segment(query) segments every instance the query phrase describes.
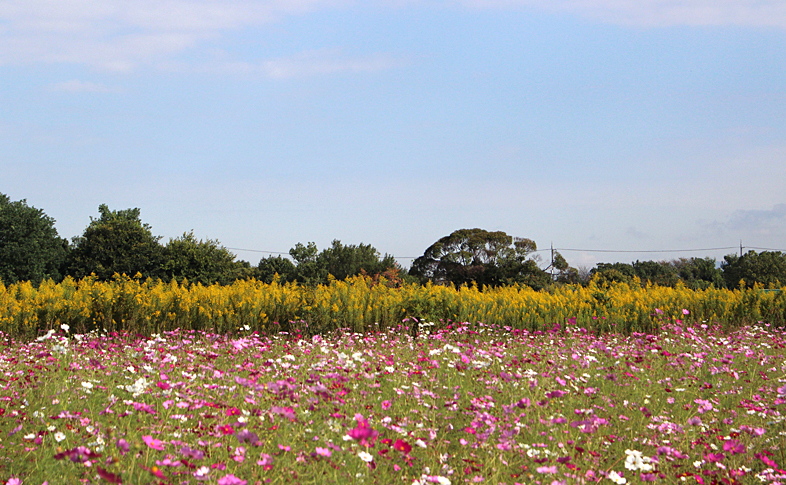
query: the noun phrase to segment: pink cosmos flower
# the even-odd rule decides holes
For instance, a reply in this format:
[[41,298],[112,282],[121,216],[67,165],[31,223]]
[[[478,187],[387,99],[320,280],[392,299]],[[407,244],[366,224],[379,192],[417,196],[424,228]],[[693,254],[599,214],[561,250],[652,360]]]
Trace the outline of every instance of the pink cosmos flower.
[[745,453],[745,446],[737,440],[729,440],[724,442],[723,446],[723,450],[732,454],[732,455]]
[[381,406],[384,411],[385,410],[389,409],[391,406],[391,401],[387,400],[386,400],[381,403]]
[[165,450],[165,445],[161,440],[155,439],[149,435],[144,435],[142,438],[145,444],[149,447],[153,449],[160,450]]
[[704,455],[704,459],[708,462],[714,463],[723,461],[725,459],[725,455],[722,453],[708,453]]
[[21,485],[22,482],[21,479],[17,478],[10,478],[7,483],[7,485]]
[[233,474],[230,474],[218,480],[218,485],[246,485],[247,481],[234,476]]
[[316,447],[316,454],[327,458],[331,457],[332,453],[329,449],[326,448]]
[[411,450],[412,449],[411,445],[406,442],[406,441],[399,439],[398,439],[393,443],[393,448],[404,453],[404,454],[408,454]]
[[378,435],[378,432],[371,428],[366,420],[362,418],[359,422],[357,427],[348,431],[348,436],[357,441],[363,446],[373,446]]
[[537,470],[539,473],[548,474],[553,474],[558,472],[556,471],[558,471],[556,466],[552,465],[553,466],[546,466],[538,467]]
[[697,411],[701,414],[713,410],[713,406],[708,400],[696,399],[693,401],[700,406],[698,407]]
[[264,471],[265,470],[269,470],[273,468],[272,463],[273,465],[273,457],[270,455],[265,453],[261,453],[260,456],[260,460],[257,461],[257,465],[262,466]]

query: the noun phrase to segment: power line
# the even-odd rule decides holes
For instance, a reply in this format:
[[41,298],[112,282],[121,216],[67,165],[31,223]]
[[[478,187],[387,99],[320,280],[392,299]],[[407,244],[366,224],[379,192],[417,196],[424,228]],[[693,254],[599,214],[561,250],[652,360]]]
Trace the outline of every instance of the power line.
[[[226,247],[225,249],[236,251],[251,252],[269,254],[274,254],[281,255],[290,256],[289,252],[268,251],[262,250],[250,249],[240,248]],[[396,259],[416,259],[419,257],[405,257],[392,255]]]
[[555,250],[562,251],[587,252],[604,253],[663,253],[686,252],[712,251],[717,250],[722,250],[737,249],[737,247],[718,247],[714,248],[688,249],[655,250],[609,250],[587,249],[563,248],[554,248]]
[[[601,249],[558,248],[553,248],[554,251],[600,253],[666,253],[689,252],[714,251],[721,250],[734,250],[738,249],[735,245],[728,247],[699,248],[681,249],[655,250],[623,250]],[[226,247],[229,250],[279,255],[291,256],[288,252],[271,251],[251,249]],[[779,249],[749,246],[743,246],[744,248],[768,251],[779,251],[786,252],[786,249]],[[404,259],[413,260],[419,257],[408,257],[391,255],[396,259]],[[550,251],[552,249],[542,249],[533,251],[535,253]]]
[[225,249],[231,250],[249,252],[264,253],[268,254],[289,255],[289,253],[288,252],[284,252],[268,251],[251,249],[235,248],[228,247]]

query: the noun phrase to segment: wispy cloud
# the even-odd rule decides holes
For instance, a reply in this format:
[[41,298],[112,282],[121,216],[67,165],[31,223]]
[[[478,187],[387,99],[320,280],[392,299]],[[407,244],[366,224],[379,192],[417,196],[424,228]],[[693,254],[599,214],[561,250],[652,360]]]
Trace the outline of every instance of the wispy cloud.
[[71,63],[118,71],[130,70],[144,63],[160,61],[228,31],[262,25],[290,15],[296,15],[344,4],[344,0],[258,0],[236,1],[200,0],[77,0],[66,2],[59,0],[5,0],[0,7],[0,64],[53,63]]
[[312,51],[299,54],[295,56],[270,60],[258,67],[268,76],[274,78],[288,78],[327,74],[371,72],[385,70],[401,66],[407,62],[403,59],[399,59],[383,54],[361,57],[346,57],[340,51],[332,50]]
[[733,213],[728,220],[722,221],[716,220],[702,224],[705,236],[724,238],[731,236],[744,238],[746,242],[751,243],[751,237],[764,242],[759,244],[781,244],[776,241],[782,241],[786,234],[786,204],[776,204],[770,209],[744,210],[738,210]]
[[[260,27],[287,17],[353,5],[362,5],[366,8],[396,8],[404,4],[411,8],[438,3],[432,0],[289,0],[5,0],[0,3],[0,64],[60,63],[79,64],[112,71],[129,71],[146,64],[172,61],[176,55],[205,44],[227,32]],[[643,27],[682,25],[699,26],[733,25],[786,28],[786,2],[780,0],[451,0],[454,6],[482,9],[529,9],[582,16],[609,23]],[[340,62],[333,60],[319,64],[309,60],[284,59],[270,62],[266,66],[272,76],[293,77],[305,72],[324,73],[343,71],[364,71],[369,69],[368,60]]]
[[786,3],[781,0],[458,0],[462,5],[473,8],[534,8],[550,12],[574,14],[614,24],[642,27],[687,26],[723,26],[732,25],[741,26],[786,28]]
[[77,93],[81,92],[100,93],[106,93],[114,91],[114,90],[102,84],[78,80],[77,79],[51,85],[49,87],[49,91],[60,92]]
[[382,53],[360,56],[349,55],[340,49],[322,49],[302,52],[295,55],[271,59],[259,62],[251,62],[227,60],[224,52],[217,53],[216,59],[200,64],[189,64],[181,62],[167,62],[159,64],[161,68],[176,72],[195,72],[217,74],[233,74],[259,76],[274,79],[304,78],[314,76],[334,75],[348,73],[368,73],[397,68],[410,64],[411,60],[403,56],[398,56]]
[[632,226],[629,226],[625,231],[625,235],[626,235],[634,239],[641,240],[647,240],[652,237]]
[[786,225],[786,204],[778,204],[769,210],[743,210],[735,212],[729,221],[728,227],[733,230],[746,232],[756,234],[770,234],[774,232],[783,232]]

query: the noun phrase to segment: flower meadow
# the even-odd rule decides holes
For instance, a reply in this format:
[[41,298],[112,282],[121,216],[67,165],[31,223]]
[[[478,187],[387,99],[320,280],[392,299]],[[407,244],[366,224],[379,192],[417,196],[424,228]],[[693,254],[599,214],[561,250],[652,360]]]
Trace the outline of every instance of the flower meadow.
[[454,484],[702,483],[706,484],[786,483],[786,429],[783,412],[786,395],[785,331],[762,323],[731,330],[681,319],[665,319],[653,333],[593,333],[572,322],[531,331],[489,324],[415,321],[418,333],[409,333],[411,321],[385,331],[360,333],[341,331],[307,337],[283,332],[263,334],[246,327],[230,335],[178,329],[148,336],[105,330],[78,334],[65,323],[26,343],[4,334],[0,375],[0,484],[44,485],[93,483],[254,485],[267,483]]

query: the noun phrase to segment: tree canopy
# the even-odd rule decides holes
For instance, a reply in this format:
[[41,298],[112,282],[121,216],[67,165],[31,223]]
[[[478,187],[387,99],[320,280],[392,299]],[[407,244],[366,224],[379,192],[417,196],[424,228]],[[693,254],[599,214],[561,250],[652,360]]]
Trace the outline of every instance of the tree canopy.
[[141,222],[139,208],[112,211],[103,203],[99,208],[100,217],[96,219],[91,217],[91,221],[82,236],[73,238],[74,247],[70,254],[69,263],[69,274],[79,279],[92,273],[100,280],[110,280],[115,273],[134,276],[138,273],[144,278],[161,276],[161,268],[164,256],[162,247],[159,243],[160,238],[152,234],[150,226]]
[[746,285],[751,286],[757,283],[767,287],[775,287],[786,283],[786,254],[776,251],[765,251],[758,253],[752,250],[746,253],[741,257],[735,254],[725,256],[721,264],[724,279],[728,288],[737,288],[742,280]]
[[236,273],[235,255],[221,245],[215,240],[197,240],[192,231],[176,239],[171,239],[163,249],[162,277],[169,279],[174,278],[178,280],[186,279],[192,282],[199,282],[206,285],[215,283],[226,284],[231,283]]
[[26,200],[12,202],[7,195],[0,193],[0,280],[7,285],[19,281],[30,281],[37,286],[43,279],[50,278],[57,280],[61,278],[61,267],[67,254],[68,244],[66,239],[60,238],[54,226],[55,221],[41,210],[27,205]]
[[495,286],[503,284],[519,283],[538,288],[545,286],[550,280],[548,274],[537,266],[537,262],[529,256],[537,249],[536,243],[529,239],[512,237],[502,231],[492,232],[477,228],[457,230],[447,236],[441,238],[429,247],[422,256],[414,260],[409,273],[423,280],[428,280],[438,283],[452,283],[458,285],[474,282],[480,285]]

